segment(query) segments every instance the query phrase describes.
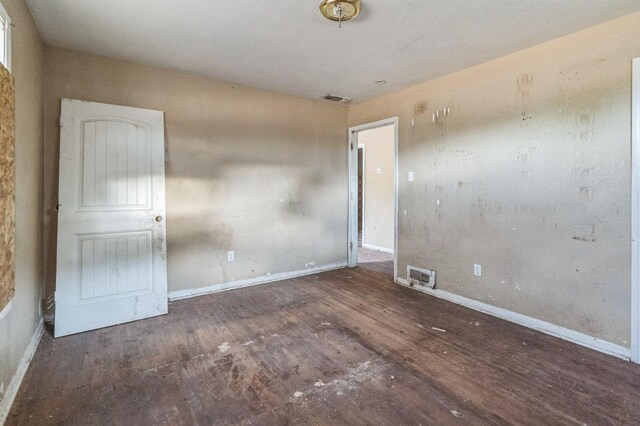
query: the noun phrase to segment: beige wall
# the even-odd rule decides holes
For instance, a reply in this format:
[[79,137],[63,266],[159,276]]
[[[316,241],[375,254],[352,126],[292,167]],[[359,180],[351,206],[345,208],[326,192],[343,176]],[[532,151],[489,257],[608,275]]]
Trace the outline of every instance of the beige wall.
[[[640,55],[640,14],[635,14],[386,96],[350,107],[349,126],[353,126],[399,115],[399,271],[405,271],[407,263],[436,270],[440,289],[547,321],[628,347],[630,339],[630,142],[631,59]],[[450,107],[450,115],[433,122],[432,113]],[[473,277],[473,263],[483,264],[483,277]],[[415,171],[415,182],[407,182],[407,172]]]
[[15,79],[16,95],[16,292],[11,304],[11,309],[0,321],[0,387],[6,391],[41,317],[40,310],[40,301],[42,296],[41,231],[42,175],[43,95],[42,71],[43,63],[43,47],[25,3],[20,0],[1,0],[12,20],[12,73]]
[[[364,145],[365,152],[364,159],[364,191],[363,204],[364,208],[363,227],[363,244],[393,251],[394,245],[394,125],[358,132],[358,145]],[[382,173],[377,173],[380,167]]]
[[[167,214],[168,278],[170,291],[203,287],[231,281],[292,271],[346,261],[347,179],[347,109],[343,106],[248,88],[214,80],[48,47],[45,56],[45,227],[48,293],[52,291],[55,280],[55,218],[53,211],[56,202],[59,137],[58,120],[60,99],[64,97],[165,111]],[[235,262],[227,263],[228,250],[235,250]]]
[[[629,347],[630,321],[630,59],[640,55],[640,14],[635,14],[381,98],[353,106],[349,112],[349,126],[400,116],[399,272],[409,263],[437,270],[439,288],[574,329]],[[170,290],[185,289],[342,261],[346,258],[346,141],[347,115],[344,107],[237,86],[232,84],[51,48],[43,58],[46,78],[44,166],[42,160],[42,45],[25,5],[19,0],[2,0],[13,20],[13,70],[16,80],[17,257],[16,292],[11,311],[0,321],[0,383],[6,389],[39,319],[42,232],[38,218],[45,217],[44,247],[48,292],[52,292],[55,275],[55,207],[57,190],[58,118],[60,96],[164,110],[166,114],[167,215]],[[451,114],[433,124],[431,113],[449,106]],[[483,264],[483,278],[473,277],[473,263]],[[236,262],[226,264],[226,250],[236,251]],[[415,172],[415,182],[407,182],[406,172]]]

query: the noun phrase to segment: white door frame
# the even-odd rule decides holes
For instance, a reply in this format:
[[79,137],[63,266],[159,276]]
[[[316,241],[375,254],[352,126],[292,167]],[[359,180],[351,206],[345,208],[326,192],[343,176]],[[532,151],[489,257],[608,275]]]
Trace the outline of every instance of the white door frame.
[[353,267],[357,266],[358,260],[358,202],[357,198],[358,184],[358,157],[357,153],[358,141],[358,133],[365,130],[369,130],[390,125],[394,125],[394,245],[393,249],[394,253],[394,282],[397,278],[398,238],[398,126],[398,116],[389,118],[349,128],[348,162],[349,186],[349,194],[348,237],[347,241],[348,261],[348,266]]
[[632,155],[631,161],[632,179],[632,189],[632,256],[631,263],[632,267],[631,286],[631,359],[633,362],[640,363],[640,218],[638,217],[640,214],[640,58],[634,58],[632,65]]
[[366,180],[365,182],[366,176],[366,148],[365,144],[358,143],[357,149],[362,149],[362,172],[363,176],[362,181],[362,233],[361,231],[362,237],[362,243],[364,246],[365,236],[365,232],[364,223],[366,204],[365,206]]

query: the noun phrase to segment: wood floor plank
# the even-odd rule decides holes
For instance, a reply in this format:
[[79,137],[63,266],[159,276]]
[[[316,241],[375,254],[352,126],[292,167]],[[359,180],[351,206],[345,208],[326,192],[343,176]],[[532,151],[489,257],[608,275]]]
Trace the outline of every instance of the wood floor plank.
[[394,285],[391,278],[393,264],[389,256],[363,251],[361,266],[296,279],[171,303],[169,315],[58,339],[46,334],[36,352],[7,421],[7,425],[100,424],[132,425],[287,424],[530,424],[639,424],[640,415],[640,367],[433,297]]

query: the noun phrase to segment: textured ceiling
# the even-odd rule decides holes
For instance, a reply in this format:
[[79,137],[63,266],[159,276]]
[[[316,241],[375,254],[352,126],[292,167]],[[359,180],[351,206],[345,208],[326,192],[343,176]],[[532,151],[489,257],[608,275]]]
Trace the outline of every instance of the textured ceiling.
[[[363,12],[356,21],[344,23],[342,28],[322,17],[318,9],[318,0],[26,0],[37,26],[46,44],[153,66],[183,71],[255,87],[317,99],[330,92],[359,101],[390,92],[486,61],[640,10],[640,0],[439,0],[363,0]],[[386,85],[375,85],[375,80],[386,80]]]

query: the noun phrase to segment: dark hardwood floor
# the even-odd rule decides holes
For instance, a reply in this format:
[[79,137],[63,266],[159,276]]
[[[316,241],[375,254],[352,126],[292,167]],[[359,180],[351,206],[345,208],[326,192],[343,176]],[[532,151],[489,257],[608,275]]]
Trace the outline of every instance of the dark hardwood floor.
[[190,425],[229,424],[529,424],[638,424],[640,417],[640,367],[561,340],[392,284],[389,259],[381,262],[364,262],[356,269],[344,269],[266,285],[171,303],[169,315],[54,340],[48,333],[43,337],[8,419],[7,425],[42,424]]

